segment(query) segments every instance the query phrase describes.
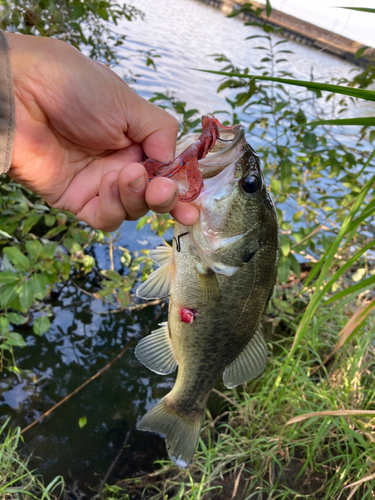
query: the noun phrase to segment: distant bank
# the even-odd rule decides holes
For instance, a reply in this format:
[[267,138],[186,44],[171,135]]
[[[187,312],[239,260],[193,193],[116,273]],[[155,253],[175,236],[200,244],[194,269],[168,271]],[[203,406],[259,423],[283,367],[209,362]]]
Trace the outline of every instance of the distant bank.
[[[249,12],[242,13],[238,16],[246,20],[259,20],[259,18],[265,23],[281,29],[284,36],[290,39],[337,56],[354,64],[362,66],[366,66],[370,57],[375,56],[375,50],[371,48],[366,49],[361,57],[357,58],[355,56],[358,50],[365,46],[358,42],[305,21],[275,9],[272,9],[271,16],[267,18],[265,10],[263,10],[258,18]],[[220,9],[223,13],[228,14],[245,4],[247,0],[198,0]],[[255,1],[251,1],[253,8],[265,9],[265,5]]]

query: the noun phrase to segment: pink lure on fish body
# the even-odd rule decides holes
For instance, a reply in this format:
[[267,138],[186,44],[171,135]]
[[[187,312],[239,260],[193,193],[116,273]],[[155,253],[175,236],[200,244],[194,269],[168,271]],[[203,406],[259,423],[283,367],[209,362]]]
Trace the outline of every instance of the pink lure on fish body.
[[192,144],[173,160],[169,162],[163,162],[152,159],[147,159],[144,164],[148,174],[149,181],[157,177],[171,177],[180,172],[186,171],[186,175],[188,183],[188,191],[184,194],[179,196],[179,200],[183,202],[190,202],[195,200],[199,195],[203,188],[203,177],[199,167],[198,160],[205,158],[215,145],[217,139],[220,139],[219,128],[229,130],[237,127],[237,125],[229,126],[224,126],[214,117],[210,115],[206,115],[202,117],[202,132],[197,141]]

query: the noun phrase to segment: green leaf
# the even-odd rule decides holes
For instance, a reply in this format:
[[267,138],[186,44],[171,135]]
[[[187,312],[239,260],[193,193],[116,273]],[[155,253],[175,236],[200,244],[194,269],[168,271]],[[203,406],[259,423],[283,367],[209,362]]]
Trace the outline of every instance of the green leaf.
[[64,241],[64,245],[72,255],[76,253],[84,251],[83,250],[80,244],[75,240],[71,238],[66,238]]
[[14,283],[6,285],[1,288],[0,299],[0,304],[2,309],[6,309],[15,297],[17,293],[19,287],[19,283],[17,282],[18,283]]
[[122,307],[128,307],[130,304],[130,297],[129,293],[122,290],[120,290],[116,296],[116,299]]
[[16,247],[4,247],[3,251],[6,256],[13,265],[18,269],[22,271],[28,271],[30,268],[30,262],[28,258],[24,256],[20,250]]
[[291,265],[291,267],[293,271],[300,280],[301,277],[301,271],[300,266],[294,254],[290,253],[289,252],[289,257]]
[[123,249],[123,255],[122,255],[120,260],[124,267],[128,267],[130,265],[131,261],[131,257],[130,253],[127,249]]
[[371,101],[375,101],[375,91],[330,84],[311,81],[297,80],[282,78],[248,74],[243,73],[219,71],[207,70],[192,68],[197,71],[205,72],[224,76],[233,77],[246,78],[244,79],[256,80],[271,81],[295,86],[304,87],[310,90],[317,91],[317,90],[331,92],[363,99]]
[[318,144],[316,135],[314,133],[310,132],[306,132],[302,140],[304,147],[309,150],[314,150],[316,149]]
[[359,7],[341,7],[339,6],[335,8],[337,8],[346,9],[356,11],[371,13],[375,13],[375,9],[371,8]]
[[85,10],[83,5],[81,4],[75,6],[71,14],[72,19],[76,20],[83,16],[85,14]]
[[47,287],[49,280],[47,275],[38,273],[39,274],[35,274],[30,278],[29,285],[33,294],[33,295],[36,299],[43,300],[45,297],[47,293]]
[[34,225],[36,225],[39,220],[41,219],[42,215],[40,214],[31,214],[24,222],[22,228],[22,234],[24,235],[28,233]]
[[355,55],[355,57],[356,59],[360,58],[369,47],[370,46],[364,46],[357,50],[357,51]]
[[13,283],[19,281],[20,277],[20,276],[11,271],[3,271],[1,272],[0,273],[0,284],[6,284]]
[[283,160],[280,162],[281,172],[281,184],[284,192],[288,192],[291,183],[292,175],[292,166],[289,160]]
[[3,316],[1,316],[0,319],[0,336],[3,336],[9,332],[9,322],[7,318]]
[[30,308],[34,300],[33,287],[30,281],[25,281],[19,286],[18,297],[22,312],[27,312]]
[[272,193],[275,195],[279,194],[280,190],[280,181],[275,177],[271,177],[271,179],[270,181]]
[[37,260],[40,255],[41,255],[43,248],[43,247],[39,240],[36,240],[32,241],[27,241],[26,244],[26,248],[32,260]]
[[326,305],[338,300],[346,296],[353,295],[353,296],[358,295],[358,293],[364,289],[369,289],[375,286],[375,276],[371,276],[371,277],[356,284],[351,286],[340,292],[339,292],[334,295],[324,303]]
[[7,313],[5,317],[6,317],[8,321],[12,324],[19,325],[25,324],[28,320],[28,318],[20,314],[14,313]]
[[12,237],[9,233],[2,230],[0,230],[0,236],[2,236],[6,238],[11,239]]
[[107,278],[114,281],[117,286],[121,285],[122,279],[121,275],[117,272],[113,270],[105,270],[107,271],[103,272]]
[[40,335],[47,332],[50,328],[50,320],[45,316],[39,316],[34,320],[33,325],[33,330],[35,334]]
[[54,237],[64,231],[68,229],[67,228],[65,225],[62,225],[54,227],[47,232],[44,236],[44,238],[48,239]]
[[43,245],[43,248],[41,256],[42,257],[50,259],[53,259],[57,245],[57,243],[55,242],[47,242],[47,243]]
[[360,117],[358,118],[337,119],[325,120],[320,120],[307,123],[306,126],[310,126],[315,127],[319,125],[335,125],[346,126],[344,125],[353,126],[375,126],[375,117]]
[[106,21],[110,20],[109,19],[109,16],[108,11],[104,8],[98,8],[97,11],[100,17]]
[[56,219],[53,215],[49,214],[45,214],[44,216],[44,220],[47,227],[49,227],[53,226],[56,220]]
[[78,421],[79,428],[81,429],[87,424],[87,420],[86,416],[82,416],[84,417],[80,417]]
[[8,332],[8,333],[5,337],[5,342],[10,345],[17,347],[25,347],[26,343],[23,337],[19,333],[12,331],[13,332]]
[[280,102],[276,104],[275,107],[274,111],[275,113],[285,108],[288,104],[288,102]]
[[266,13],[267,17],[270,17],[272,11],[272,7],[270,1],[271,0],[266,0]]
[[290,241],[288,236],[284,234],[281,234],[280,237],[280,248],[282,253],[285,257],[289,255],[290,251]]
[[278,268],[278,279],[280,283],[286,283],[287,280],[289,275],[290,265],[290,259],[282,254],[280,256]]
[[304,215],[304,211],[302,210],[300,211],[298,211],[294,213],[293,217],[293,221],[297,221]]

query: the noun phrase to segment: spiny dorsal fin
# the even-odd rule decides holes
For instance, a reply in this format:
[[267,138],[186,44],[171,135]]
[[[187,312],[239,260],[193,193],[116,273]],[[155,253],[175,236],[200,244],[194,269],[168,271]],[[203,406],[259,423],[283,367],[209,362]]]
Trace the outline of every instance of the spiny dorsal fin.
[[[150,274],[150,275],[144,283],[140,285],[136,292],[136,295],[141,298],[149,300],[163,298],[169,295],[171,283],[175,267],[173,259],[169,259],[167,262],[155,271]],[[154,255],[153,257],[149,256],[154,259],[153,260],[160,257]]]
[[168,330],[168,323],[166,322],[159,325],[162,327],[154,331],[148,336],[142,339],[138,344],[135,350],[136,357],[148,368],[158,374],[168,374],[173,372],[177,366],[177,362],[174,356]]
[[232,388],[256,377],[264,370],[267,362],[267,348],[260,329],[259,327],[250,341],[244,349],[239,355],[231,364],[227,366],[223,374],[223,379],[224,385],[228,388]]
[[160,266],[162,266],[169,263],[173,260],[173,249],[172,247],[164,246],[159,246],[149,252],[148,257],[150,258]]

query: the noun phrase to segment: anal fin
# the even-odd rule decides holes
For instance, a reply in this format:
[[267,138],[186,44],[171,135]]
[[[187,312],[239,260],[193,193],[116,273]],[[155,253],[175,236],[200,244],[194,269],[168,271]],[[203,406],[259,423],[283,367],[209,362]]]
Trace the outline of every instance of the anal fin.
[[168,323],[166,322],[159,325],[162,327],[154,331],[149,335],[141,340],[136,347],[135,352],[136,357],[148,368],[158,374],[168,374],[173,372],[177,366],[177,362],[174,356],[168,330]]
[[267,363],[267,348],[260,329],[258,328],[248,344],[233,362],[227,366],[223,374],[223,379],[224,385],[228,388],[233,388],[247,381],[257,377],[264,369]]

